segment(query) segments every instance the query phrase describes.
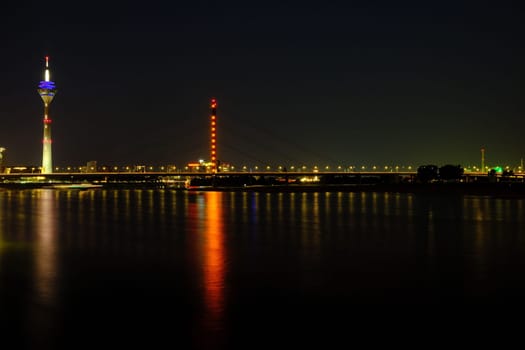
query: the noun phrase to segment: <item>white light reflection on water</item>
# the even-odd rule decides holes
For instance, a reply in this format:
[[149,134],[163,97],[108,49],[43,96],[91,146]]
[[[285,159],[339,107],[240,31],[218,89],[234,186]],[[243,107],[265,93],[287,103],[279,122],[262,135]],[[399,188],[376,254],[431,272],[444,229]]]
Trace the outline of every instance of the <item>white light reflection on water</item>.
[[37,298],[39,303],[50,306],[56,304],[57,290],[57,274],[58,276],[57,265],[58,236],[57,227],[57,205],[56,196],[58,192],[51,190],[42,190],[37,192],[34,198],[36,211],[35,262],[35,276],[34,280]]

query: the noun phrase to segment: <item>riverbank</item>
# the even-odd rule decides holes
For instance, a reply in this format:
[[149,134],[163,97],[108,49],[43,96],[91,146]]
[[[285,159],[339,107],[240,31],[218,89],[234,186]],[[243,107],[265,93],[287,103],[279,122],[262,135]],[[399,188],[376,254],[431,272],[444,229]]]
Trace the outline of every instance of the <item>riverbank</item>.
[[[432,183],[428,184],[414,183],[404,183],[386,184],[382,183],[374,184],[305,184],[271,185],[233,186],[193,186],[188,188],[180,187],[168,187],[158,183],[153,184],[137,183],[127,183],[123,184],[115,183],[108,183],[100,184],[102,189],[158,189],[190,191],[255,192],[278,193],[301,192],[376,192],[409,193],[446,194],[491,196],[500,197],[508,197],[525,198],[525,183],[521,182],[501,182],[497,183]],[[40,188],[47,189],[54,189],[50,184],[42,183],[1,183],[0,189],[15,189],[19,190]],[[66,190],[70,190],[74,188],[66,188]]]
[[482,195],[502,197],[521,197],[525,198],[525,183],[433,183],[429,184],[411,183],[402,183],[398,184],[358,184],[336,185],[314,185],[310,184],[306,185],[301,184],[285,185],[257,186],[231,187],[214,187],[210,186],[196,187],[189,188],[190,191],[235,191],[258,192],[365,192],[381,192],[404,193],[454,194],[465,195]]

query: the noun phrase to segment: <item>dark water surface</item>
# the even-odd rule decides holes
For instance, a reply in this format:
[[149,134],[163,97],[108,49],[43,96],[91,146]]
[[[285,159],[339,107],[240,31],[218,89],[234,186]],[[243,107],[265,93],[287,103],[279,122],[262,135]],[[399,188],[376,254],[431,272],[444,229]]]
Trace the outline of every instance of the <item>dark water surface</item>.
[[[145,348],[277,348],[285,346],[320,344],[319,348],[334,348],[336,344],[355,345],[358,340],[369,344],[447,344],[453,336],[463,341],[482,340],[504,324],[512,335],[523,318],[525,291],[525,200],[470,196],[373,193],[286,193],[192,192],[161,190],[20,190],[0,190],[0,307],[1,335],[5,344],[16,342],[16,348],[124,348],[135,344]],[[509,321],[518,315],[518,323]]]

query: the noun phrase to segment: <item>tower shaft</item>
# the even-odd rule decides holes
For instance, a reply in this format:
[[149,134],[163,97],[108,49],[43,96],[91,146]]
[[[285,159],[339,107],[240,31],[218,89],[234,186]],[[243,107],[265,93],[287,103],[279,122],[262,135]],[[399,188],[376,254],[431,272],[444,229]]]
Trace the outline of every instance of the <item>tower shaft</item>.
[[42,168],[42,173],[49,174],[47,173],[52,173],[53,168],[52,167],[52,149],[51,126],[51,120],[48,115],[49,107],[49,103],[44,103],[44,108],[43,131],[43,145]]

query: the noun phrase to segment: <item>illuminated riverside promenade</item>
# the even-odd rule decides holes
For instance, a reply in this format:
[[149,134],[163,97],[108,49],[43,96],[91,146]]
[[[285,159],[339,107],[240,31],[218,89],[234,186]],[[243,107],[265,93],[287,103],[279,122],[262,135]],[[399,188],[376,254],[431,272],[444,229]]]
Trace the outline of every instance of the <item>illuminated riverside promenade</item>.
[[[54,178],[62,178],[72,176],[76,177],[91,176],[99,177],[110,176],[136,176],[140,177],[155,176],[171,176],[194,177],[229,176],[239,176],[243,175],[260,176],[306,176],[310,177],[332,175],[362,175],[366,176],[383,175],[416,176],[417,172],[413,171],[386,172],[374,171],[318,171],[314,170],[282,171],[263,170],[251,171],[228,171],[216,173],[210,173],[195,171],[177,170],[179,171],[122,171],[100,172],[56,172],[52,174],[42,174],[37,172],[29,173],[10,173],[0,174],[0,178],[5,178],[28,177],[53,179]],[[470,175],[482,176],[487,174],[477,173],[471,173]]]
[[[231,166],[220,168],[216,173],[221,174],[284,174],[288,173],[295,174],[397,174],[404,175],[417,174],[417,167],[409,166],[377,166],[308,166],[304,165],[300,166],[286,166],[280,165],[276,166],[266,165],[243,165],[241,166]],[[117,173],[127,174],[134,173],[157,174],[182,174],[191,176],[200,175],[211,175],[215,173],[205,166],[197,167],[170,165],[129,165],[113,166],[105,165],[103,166],[71,166],[55,167],[52,172],[62,174],[77,174],[81,173],[92,174],[113,174]],[[2,174],[0,171],[0,176],[7,174],[42,174],[41,167],[37,166],[7,166]],[[464,167],[464,174],[472,176],[482,176],[487,174],[492,168],[487,168],[485,172],[476,167]],[[511,171],[517,175],[525,174],[522,170],[521,166],[515,167],[506,166],[498,172]]]

